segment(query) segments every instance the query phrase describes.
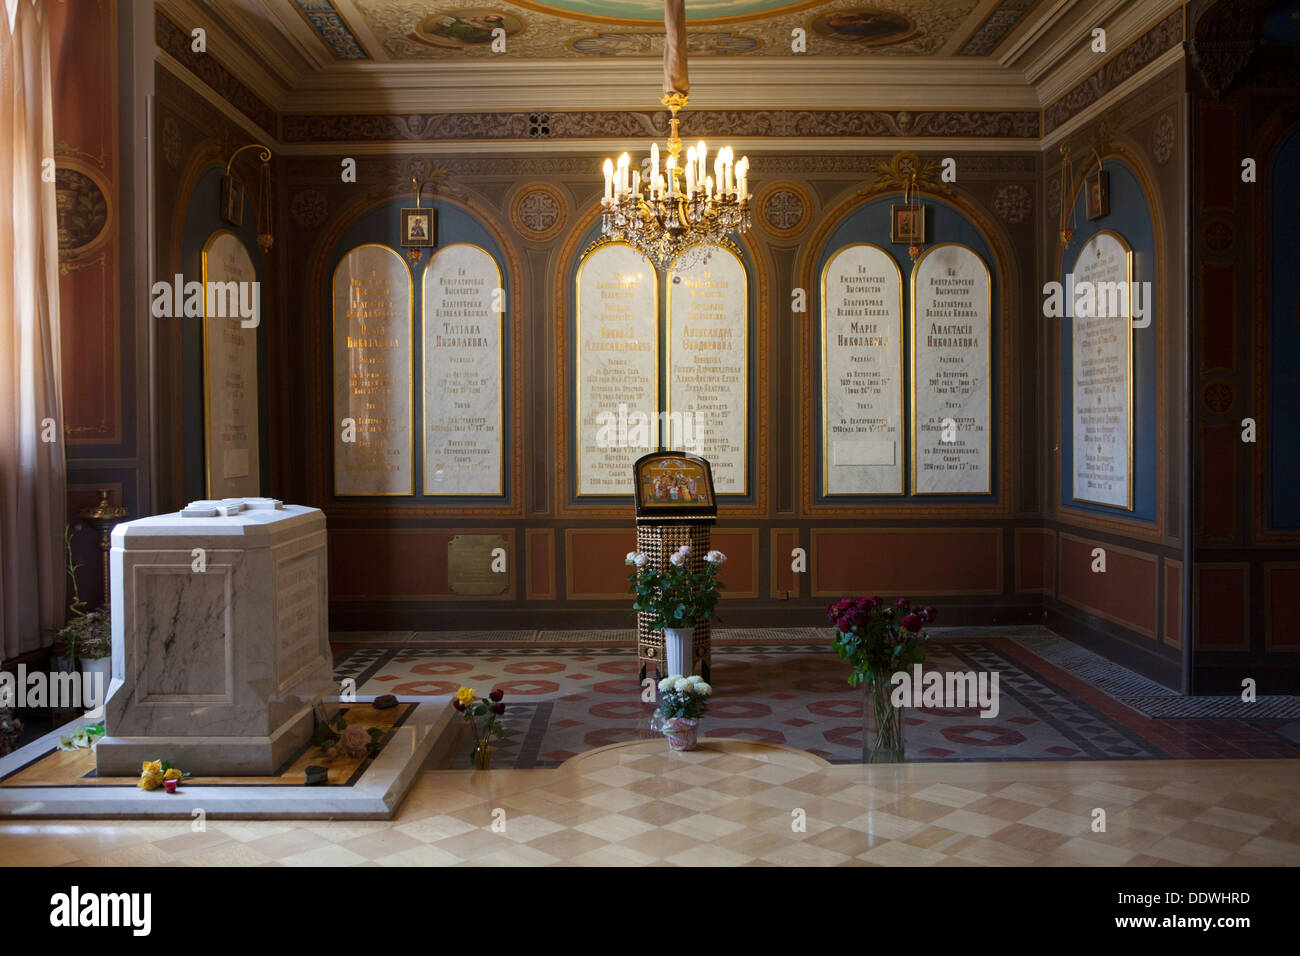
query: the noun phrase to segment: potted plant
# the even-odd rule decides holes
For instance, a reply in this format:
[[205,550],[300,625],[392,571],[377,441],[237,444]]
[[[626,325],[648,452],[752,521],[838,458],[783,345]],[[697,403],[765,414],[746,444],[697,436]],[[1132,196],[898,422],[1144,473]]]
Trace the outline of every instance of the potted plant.
[[[505,725],[499,718],[504,714],[505,706],[503,702],[504,692],[499,689],[491,690],[486,701],[478,698],[474,689],[460,687],[453,698],[452,705],[462,715],[462,719],[470,725],[475,741],[473,753],[474,766],[476,770],[487,770],[491,769],[492,742],[504,737]],[[476,718],[483,719],[483,724],[479,724]]]
[[72,550],[72,530],[65,526],[65,547],[67,572],[71,582],[72,594],[68,619],[64,626],[56,631],[56,639],[53,651],[56,658],[63,657],[69,667],[78,667],[84,676],[92,680],[95,673],[103,674],[103,686],[107,685],[111,669],[111,615],[106,607],[87,612],[85,603],[80,598],[76,572],[83,566],[74,562]]
[[658,687],[660,694],[658,709],[651,723],[652,729],[662,732],[668,739],[670,749],[676,751],[694,751],[697,747],[697,735],[699,720],[707,712],[707,702],[712,690],[710,685],[695,675],[684,677],[675,674],[660,681]]
[[903,725],[901,712],[891,700],[892,675],[924,660],[926,635],[921,628],[935,619],[937,613],[931,606],[912,608],[906,598],[900,598],[890,607],[879,596],[843,600],[828,605],[827,616],[837,627],[832,646],[840,657],[851,664],[853,669],[848,681],[851,686],[864,685],[864,720],[863,761],[869,763],[902,762],[904,758]]
[[651,614],[650,630],[663,630],[666,658],[665,663],[668,673],[681,674],[692,669],[693,632],[696,625],[711,620],[724,585],[717,579],[719,568],[726,558],[722,552],[713,549],[704,556],[702,570],[691,571],[689,561],[692,548],[683,544],[669,559],[668,569],[661,571],[652,566],[648,554],[629,551],[624,563],[634,568],[629,575],[630,590],[635,596],[633,610]]

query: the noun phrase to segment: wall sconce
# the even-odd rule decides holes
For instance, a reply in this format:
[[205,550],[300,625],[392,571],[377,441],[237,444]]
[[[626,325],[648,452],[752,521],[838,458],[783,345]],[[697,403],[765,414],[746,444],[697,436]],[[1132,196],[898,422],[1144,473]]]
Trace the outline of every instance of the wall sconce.
[[[1087,144],[1097,162],[1096,169],[1089,172],[1084,176],[1085,215],[1090,222],[1109,216],[1109,177],[1103,166],[1103,160],[1098,147],[1099,142],[1105,149],[1111,138],[1110,127],[1107,120],[1103,120],[1096,135]],[[1067,248],[1075,236],[1074,199],[1074,176],[1071,155],[1071,140],[1066,140],[1059,148],[1062,156],[1061,173],[1059,236],[1063,246]]]
[[272,229],[272,200],[269,162],[272,156],[271,150],[260,143],[250,143],[237,149],[231,156],[226,167],[226,173],[221,183],[220,216],[223,221],[237,228],[243,225],[243,212],[244,188],[240,179],[232,170],[233,161],[244,150],[256,148],[261,150],[258,158],[263,162],[259,174],[259,193],[256,206],[257,241],[264,254],[270,251],[274,240]]

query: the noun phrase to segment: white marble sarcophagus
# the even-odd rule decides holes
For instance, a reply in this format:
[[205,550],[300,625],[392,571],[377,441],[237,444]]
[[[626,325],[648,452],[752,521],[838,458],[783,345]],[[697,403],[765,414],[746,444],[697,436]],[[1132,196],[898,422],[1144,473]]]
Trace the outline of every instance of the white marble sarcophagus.
[[96,748],[99,775],[137,775],[144,760],[163,759],[195,775],[272,775],[304,746],[314,727],[313,702],[337,693],[328,641],[326,533],[322,511],[263,498],[195,502],[182,511],[117,524],[111,538],[112,678],[105,706],[105,734]]

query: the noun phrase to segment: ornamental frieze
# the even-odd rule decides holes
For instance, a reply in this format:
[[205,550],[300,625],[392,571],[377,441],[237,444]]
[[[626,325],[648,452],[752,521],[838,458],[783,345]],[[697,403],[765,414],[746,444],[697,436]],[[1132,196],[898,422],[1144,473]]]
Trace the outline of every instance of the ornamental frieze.
[[1168,50],[1183,42],[1182,8],[1176,8],[1158,24],[1134,41],[1043,111],[1043,134],[1048,134],[1094,103]]
[[[376,141],[511,140],[629,137],[667,134],[668,112],[658,111],[551,111],[541,124],[535,114],[507,112],[477,113],[343,114],[320,115],[288,114],[282,118],[282,140],[288,143]],[[1018,110],[897,111],[811,110],[692,111],[683,121],[682,138],[711,137],[901,137],[1038,138],[1040,117],[1036,111]]]

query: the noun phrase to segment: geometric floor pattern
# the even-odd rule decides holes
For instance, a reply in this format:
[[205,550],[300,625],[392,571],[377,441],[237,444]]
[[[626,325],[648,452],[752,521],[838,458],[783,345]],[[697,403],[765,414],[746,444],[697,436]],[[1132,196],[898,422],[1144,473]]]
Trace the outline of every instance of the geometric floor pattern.
[[[1300,720],[1163,720],[1149,719],[1050,659],[1053,648],[1040,639],[1033,650],[1025,644],[1035,636],[1019,633],[1013,638],[931,640],[925,669],[998,673],[1000,713],[993,719],[979,717],[979,708],[906,710],[905,743],[908,762],[1112,760],[1223,757],[1300,757]],[[465,684],[484,694],[495,687],[505,691],[507,735],[493,757],[494,768],[555,767],[577,754],[614,743],[663,739],[647,727],[654,705],[641,701],[636,662],[626,642],[557,647],[553,641],[464,645],[449,642],[375,641],[336,646],[335,677],[355,679],[359,694],[443,695]],[[862,696],[846,684],[844,665],[828,647],[825,629],[807,629],[809,633],[733,631],[715,640],[711,681],[716,691],[701,730],[705,735],[791,746],[836,764],[861,761]],[[452,768],[468,767],[469,747],[455,747]]]
[[[200,833],[187,821],[90,821],[0,822],[0,862],[11,865],[113,866],[435,866],[440,865],[627,866],[965,866],[969,865],[1184,866],[1300,865],[1300,779],[1289,761],[1124,761],[830,766],[805,753],[737,740],[705,740],[695,753],[671,754],[662,739],[617,745],[585,755],[557,769],[424,773],[392,821],[209,821]],[[1104,831],[1093,830],[1098,808],[1104,811]]]

